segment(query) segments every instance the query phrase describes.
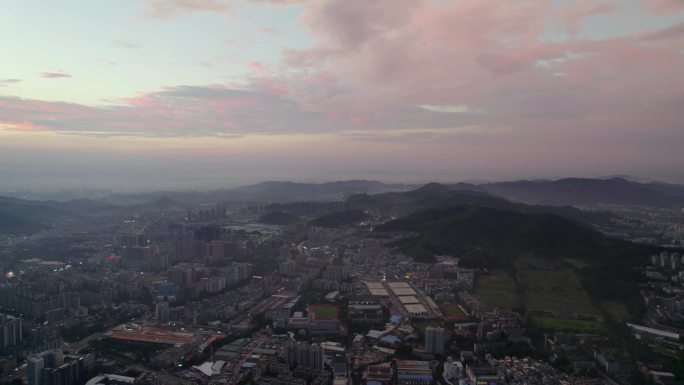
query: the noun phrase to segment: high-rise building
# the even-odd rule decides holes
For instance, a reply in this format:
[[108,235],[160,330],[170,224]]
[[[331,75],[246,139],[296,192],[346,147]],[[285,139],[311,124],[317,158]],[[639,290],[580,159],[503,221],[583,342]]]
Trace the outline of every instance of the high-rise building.
[[289,342],[286,346],[286,358],[290,367],[303,367],[318,370],[323,369],[324,356],[324,352],[322,347],[316,344],[311,345],[301,342]]
[[296,273],[296,262],[292,260],[288,260],[279,264],[279,273],[284,276],[291,277],[295,275]]
[[167,272],[167,277],[168,281],[173,283],[182,288],[191,286],[194,281],[192,275],[192,269],[189,265],[185,264],[180,264],[170,268]]
[[332,265],[329,265],[323,274],[323,277],[326,279],[339,282],[344,280],[349,277],[349,269],[347,265],[336,264]]
[[425,330],[425,346],[426,352],[434,354],[444,354],[445,332],[443,328],[439,327],[427,327]]
[[237,273],[237,277],[238,281],[243,281],[248,279],[251,278],[252,265],[248,263],[236,263],[235,266]]
[[149,270],[155,272],[159,272],[165,270],[168,266],[169,262],[168,259],[168,255],[166,252],[162,252],[154,251],[149,257]]
[[147,246],[132,246],[130,247],[122,248],[121,263],[122,267],[127,269],[140,270],[147,270],[149,267],[149,262],[152,256],[154,251],[151,247]]
[[11,348],[21,345],[23,332],[22,327],[22,320],[8,315],[0,315],[0,354],[6,354],[10,353]]
[[62,349],[53,349],[42,354],[45,364],[45,368],[56,368],[60,366],[64,363],[64,355]]
[[42,356],[38,355],[30,355],[27,359],[27,365],[28,385],[41,385],[42,383],[41,381],[42,371],[44,367],[44,360]]
[[282,245],[279,249],[279,259],[283,261],[286,261],[290,259],[292,255],[292,253],[291,249],[289,245],[285,244],[286,245]]
[[247,280],[251,278],[251,273],[252,265],[248,263],[234,263],[229,266],[221,269],[221,272],[226,279],[226,284],[230,285]]
[[69,356],[67,360],[57,367],[44,367],[41,374],[41,385],[74,385],[81,384],[84,376],[83,367],[83,358],[79,356]]
[[77,385],[83,383],[94,361],[94,357],[90,355],[83,356],[79,355],[67,355],[66,357],[60,349],[55,349],[44,353],[31,355],[27,359],[27,367],[28,381],[29,385]]
[[156,301],[155,308],[155,319],[161,321],[168,321],[169,317],[170,307],[168,297],[164,296],[162,297],[158,297]]
[[660,254],[660,267],[668,267],[669,261],[669,253],[666,251],[662,251]]
[[207,285],[205,289],[208,292],[213,293],[217,293],[221,291],[225,288],[226,284],[226,280],[225,277],[219,276],[213,276],[207,278]]

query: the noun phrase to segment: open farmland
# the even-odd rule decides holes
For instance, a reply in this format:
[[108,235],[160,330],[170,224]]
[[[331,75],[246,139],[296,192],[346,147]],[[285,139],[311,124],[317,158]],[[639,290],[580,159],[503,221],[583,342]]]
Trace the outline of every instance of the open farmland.
[[491,307],[513,308],[518,307],[519,303],[515,283],[509,274],[503,271],[493,271],[486,275],[481,275],[477,277],[476,286],[476,293],[484,303]]
[[517,269],[517,284],[521,291],[522,299],[527,309],[533,311],[542,311],[589,315],[599,315],[600,313],[596,306],[590,299],[577,278],[572,271],[550,261],[529,257],[520,257],[516,265]]

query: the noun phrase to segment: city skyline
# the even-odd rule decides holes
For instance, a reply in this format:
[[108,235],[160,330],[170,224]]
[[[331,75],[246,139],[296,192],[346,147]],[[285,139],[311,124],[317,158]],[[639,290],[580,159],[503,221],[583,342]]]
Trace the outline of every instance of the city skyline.
[[4,189],[87,187],[135,191],[156,189],[232,187],[268,180],[320,182],[345,179],[368,179],[413,183],[483,179],[557,178],[571,176],[595,177],[624,174],[682,183],[683,112],[684,4],[676,0],[574,1],[569,0],[505,2],[420,0],[375,2],[340,0],[311,1],[131,0],[93,5],[90,1],[44,2],[34,1],[6,2],[0,13],[6,32],[0,38],[0,73],[0,174]]

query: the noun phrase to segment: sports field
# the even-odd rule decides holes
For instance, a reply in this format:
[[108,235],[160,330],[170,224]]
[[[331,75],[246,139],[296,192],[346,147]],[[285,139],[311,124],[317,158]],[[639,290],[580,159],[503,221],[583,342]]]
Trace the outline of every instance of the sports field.
[[329,320],[338,318],[338,307],[331,305],[311,305],[308,311],[313,311],[315,315],[317,320]]
[[439,305],[439,306],[443,313],[445,317],[451,318],[457,321],[467,320],[468,318],[459,307],[457,304],[444,303]]

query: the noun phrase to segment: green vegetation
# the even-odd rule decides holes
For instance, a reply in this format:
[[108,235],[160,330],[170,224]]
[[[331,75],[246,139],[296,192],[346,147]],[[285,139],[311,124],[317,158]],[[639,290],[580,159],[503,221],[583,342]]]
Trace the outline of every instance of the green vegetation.
[[317,319],[334,319],[338,317],[338,307],[331,305],[311,305],[311,309],[314,313]]
[[440,308],[446,317],[452,317],[457,320],[464,320],[468,319],[468,318],[459,307],[457,304],[444,303],[439,305]]
[[487,275],[478,275],[476,283],[476,293],[484,303],[491,307],[515,308],[519,306],[519,299],[517,295],[515,283],[507,272],[503,271],[492,271]]
[[40,202],[36,202],[18,199],[0,197],[0,233],[15,234],[26,234],[36,232],[44,228],[48,227],[48,223],[69,214],[67,211],[50,207]]
[[520,256],[516,264],[517,270],[517,280],[525,306],[528,310],[537,311],[554,311],[588,315],[600,315],[599,309],[592,302],[573,272],[563,268],[561,264],[552,261],[526,256]]
[[623,322],[631,321],[632,317],[629,312],[627,307],[623,303],[615,302],[606,302],[602,304],[602,307],[607,314],[616,321]]
[[85,325],[80,325],[69,328],[61,328],[59,331],[60,334],[65,341],[72,342],[77,341],[87,337],[95,333],[101,332],[107,329],[107,325],[103,323],[92,323]]
[[531,316],[530,319],[532,323],[541,328],[547,330],[558,331],[562,330],[569,331],[599,333],[605,331],[603,323],[598,321],[582,320],[567,319],[542,316]]
[[511,268],[517,256],[524,253],[553,258],[565,258],[582,259],[586,261],[608,261],[612,263],[627,251],[631,252],[638,251],[639,255],[647,255],[648,251],[642,246],[608,238],[590,228],[556,215],[504,210],[496,208],[468,205],[457,206],[418,212],[376,227],[376,231],[399,231],[413,234],[391,244],[400,251],[416,258],[423,258],[429,254],[459,255],[464,266],[506,269]]
[[24,384],[22,380],[20,379],[13,379],[13,380],[1,383],[3,384],[1,385],[22,385]]
[[139,342],[125,341],[108,338],[104,338],[105,339],[92,340],[88,342],[89,347],[99,353],[106,353],[125,363],[130,364],[137,362],[143,362],[148,361],[155,354],[162,349],[160,346],[153,344],[148,344]]
[[416,329],[420,337],[424,336],[425,330],[428,327],[433,326],[431,327],[436,327],[443,326],[441,321],[436,320],[422,320],[424,321],[420,321],[412,323],[412,324]]
[[635,339],[628,339],[626,342],[627,349],[630,353],[635,361],[651,363],[659,363],[665,366],[669,370],[673,372],[678,378],[684,377],[684,352],[677,352],[677,356],[673,357],[669,354],[663,355],[656,351],[652,348],[640,341]]
[[580,259],[576,258],[564,258],[566,259],[562,259],[573,267],[577,269],[581,269],[586,267],[590,265],[586,262]]
[[324,290],[315,289],[309,284],[300,291],[300,299],[295,305],[291,311],[306,311],[308,305],[313,304],[323,303],[325,300],[325,295],[329,292]]

